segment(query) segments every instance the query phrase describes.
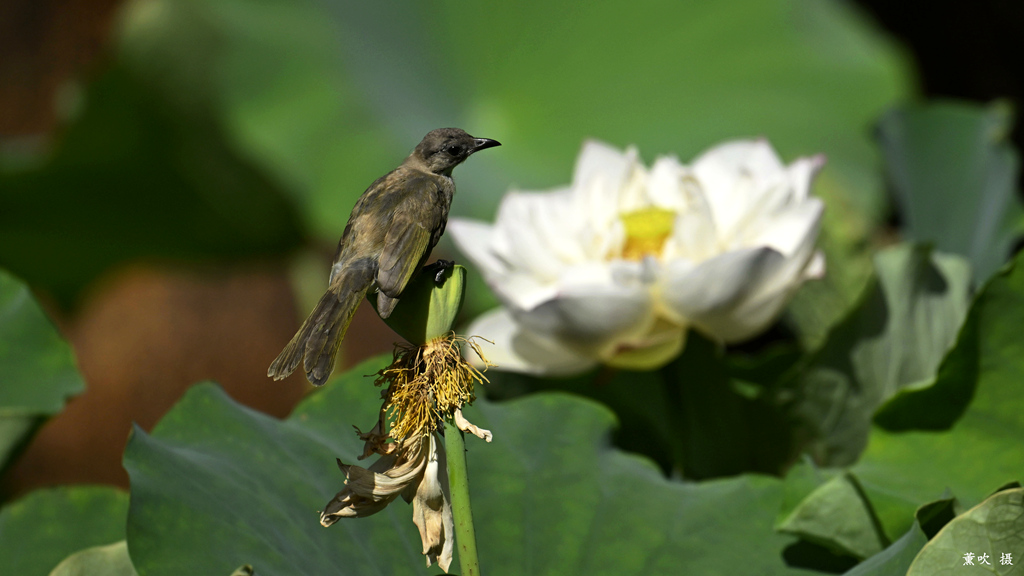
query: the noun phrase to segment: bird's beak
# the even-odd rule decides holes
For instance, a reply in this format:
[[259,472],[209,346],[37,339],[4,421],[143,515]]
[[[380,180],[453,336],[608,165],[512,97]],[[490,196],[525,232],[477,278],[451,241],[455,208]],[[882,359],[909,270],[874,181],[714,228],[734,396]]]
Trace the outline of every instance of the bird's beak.
[[490,139],[484,138],[475,138],[474,141],[474,145],[471,152],[474,153],[481,150],[488,148],[499,146],[502,145],[498,141]]

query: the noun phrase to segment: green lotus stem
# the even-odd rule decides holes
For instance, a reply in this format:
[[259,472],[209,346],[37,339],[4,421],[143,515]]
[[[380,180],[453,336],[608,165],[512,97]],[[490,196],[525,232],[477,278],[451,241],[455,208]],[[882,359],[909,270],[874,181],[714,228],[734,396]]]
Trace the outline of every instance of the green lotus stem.
[[445,423],[445,439],[448,473],[455,533],[461,571],[463,576],[480,576],[475,534],[469,491],[467,460],[463,433],[449,418]]

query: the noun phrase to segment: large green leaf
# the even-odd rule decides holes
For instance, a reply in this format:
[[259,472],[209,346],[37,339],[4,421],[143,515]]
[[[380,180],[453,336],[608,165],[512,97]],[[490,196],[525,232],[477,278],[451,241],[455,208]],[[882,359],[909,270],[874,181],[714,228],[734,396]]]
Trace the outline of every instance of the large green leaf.
[[494,371],[487,372],[489,382],[484,391],[490,400],[503,401],[538,392],[551,391],[569,392],[600,402],[613,410],[619,422],[618,428],[612,433],[615,444],[623,449],[650,457],[668,473],[681,470],[683,465],[683,446],[679,426],[682,422],[678,415],[678,403],[671,397],[662,377],[656,372],[622,372],[604,369],[598,372],[591,372],[577,377],[560,379],[545,379],[523,374]]
[[906,572],[917,553],[927,542],[927,538],[916,523],[900,538],[884,550],[861,563],[849,571],[844,573],[844,576],[906,576]]
[[962,574],[966,566],[972,566],[994,574],[1003,575],[1018,575],[1024,572],[1024,490],[1019,487],[998,492],[967,512],[951,521],[921,550],[907,572],[907,576],[940,576],[950,574]]
[[913,524],[904,535],[884,550],[859,564],[854,568],[843,575],[845,576],[906,576],[907,571],[920,551],[928,542],[953,516],[953,499],[945,499],[926,504],[917,510]]
[[863,559],[879,552],[889,544],[887,537],[881,530],[873,511],[855,477],[848,473],[835,477],[818,487],[801,502],[778,527],[780,531],[792,534],[841,554]]
[[890,112],[880,121],[878,133],[886,162],[886,169],[903,216],[903,232],[911,240],[932,242],[941,250],[967,256],[980,279],[986,279],[1008,259],[1015,237],[1024,231],[1024,210],[1016,192],[1020,162],[1009,138],[1013,123],[1012,113],[1005,104],[986,107],[964,103],[933,103],[925,105],[908,106]]
[[780,373],[792,364],[796,355],[789,349],[774,349],[755,358],[730,357],[722,347],[692,330],[687,336],[687,346],[679,357],[661,370],[653,372],[622,371],[607,369],[568,379],[550,379],[493,371],[486,392],[491,399],[506,399],[530,393],[555,390],[569,392],[601,402],[611,408],[621,422],[613,437],[617,446],[652,457],[666,472],[692,479],[705,479],[753,472],[780,475],[801,453],[800,423],[793,417],[791,403],[773,385]]
[[983,336],[979,331],[979,320],[983,306],[974,305],[970,310],[954,346],[943,360],[937,371],[935,378],[916,382],[903,387],[881,405],[875,413],[873,422],[887,430],[894,431],[917,430],[945,430],[950,428],[969,406],[980,372],[980,357],[979,342]]
[[795,377],[803,397],[801,410],[817,427],[821,436],[813,450],[818,460],[831,465],[851,464],[865,447],[870,430],[871,417],[879,405],[905,387],[922,387],[933,381],[940,363],[954,343],[968,309],[970,276],[969,266],[960,258],[909,245],[900,245],[878,253],[875,258],[876,280],[854,312],[830,333],[825,345]]
[[138,576],[129,556],[126,541],[121,541],[113,544],[88,548],[75,553],[63,560],[48,576]]
[[[90,547],[73,554],[60,563],[48,576],[138,576],[128,552],[127,542],[123,540],[110,545]],[[253,568],[248,565],[244,565],[232,572],[230,576],[256,576]]]
[[[868,494],[889,534],[901,534],[908,526],[909,512],[919,503],[937,497],[948,488],[967,506],[981,501],[993,487],[1024,478],[1024,462],[1020,455],[1020,439],[1024,437],[1024,398],[1021,394],[1021,383],[1024,379],[1024,341],[1019,334],[1024,321],[1024,253],[1017,256],[1014,264],[994,276],[974,301],[970,315],[977,324],[972,330],[977,340],[961,337],[958,346],[976,347],[978,372],[969,369],[959,372],[953,366],[943,377],[948,382],[938,389],[951,402],[963,402],[973,393],[969,406],[949,431],[922,431],[890,432],[877,427],[872,431],[868,447],[854,470]],[[920,405],[918,409],[927,409],[931,403],[941,401],[940,393]]]
[[0,384],[0,470],[4,466],[12,452],[42,418],[60,411],[68,397],[81,392],[84,388],[84,383],[76,368],[73,352],[43,311],[26,285],[0,268]]
[[[124,456],[133,484],[128,533],[130,553],[140,574],[226,573],[243,562],[253,565],[257,574],[424,574],[419,540],[408,506],[399,501],[371,518],[343,521],[328,530],[319,525],[317,512],[342,485],[343,478],[334,465],[335,456],[351,463],[363,448],[349,425],[372,423],[379,408],[377,393],[362,375],[376,372],[386,359],[379,358],[358,367],[303,403],[287,421],[281,422],[239,406],[213,385],[196,386],[150,435],[136,429]],[[782,500],[782,481],[754,475],[696,484],[667,481],[649,461],[609,448],[607,437],[615,418],[596,404],[559,394],[541,394],[497,405],[481,402],[467,417],[496,433],[493,444],[469,443],[471,487],[482,568],[489,574],[667,574],[688,571],[704,574],[732,574],[738,564],[752,572],[782,574],[799,572],[785,567],[780,552],[788,537],[773,533],[772,525]]]
[[39,490],[0,509],[0,573],[21,576],[46,576],[64,559],[71,554],[88,547],[110,544],[125,539],[125,522],[128,511],[128,494],[110,487],[74,486]]

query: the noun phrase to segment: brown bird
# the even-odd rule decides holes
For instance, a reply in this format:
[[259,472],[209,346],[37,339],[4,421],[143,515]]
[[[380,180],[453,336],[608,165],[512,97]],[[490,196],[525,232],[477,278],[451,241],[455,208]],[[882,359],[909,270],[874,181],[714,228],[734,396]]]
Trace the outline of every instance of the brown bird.
[[287,377],[302,363],[309,381],[318,386],[324,384],[332,372],[340,345],[355,312],[368,290],[376,287],[378,313],[384,319],[390,315],[411,278],[425,263],[445,229],[450,206],[455,192],[452,170],[476,151],[500,145],[496,140],[473,137],[458,128],[442,128],[429,132],[399,167],[373,182],[356,203],[340,240],[332,268],[328,289],[296,334],[270,366],[267,375],[277,380]]

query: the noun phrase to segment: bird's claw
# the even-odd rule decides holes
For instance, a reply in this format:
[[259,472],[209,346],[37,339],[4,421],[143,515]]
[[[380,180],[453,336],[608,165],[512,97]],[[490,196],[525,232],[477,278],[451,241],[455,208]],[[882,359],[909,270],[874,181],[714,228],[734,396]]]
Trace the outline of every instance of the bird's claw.
[[437,285],[442,285],[449,271],[453,269],[455,262],[452,260],[448,260],[438,259],[433,263],[425,267],[423,271],[434,274],[434,280]]

